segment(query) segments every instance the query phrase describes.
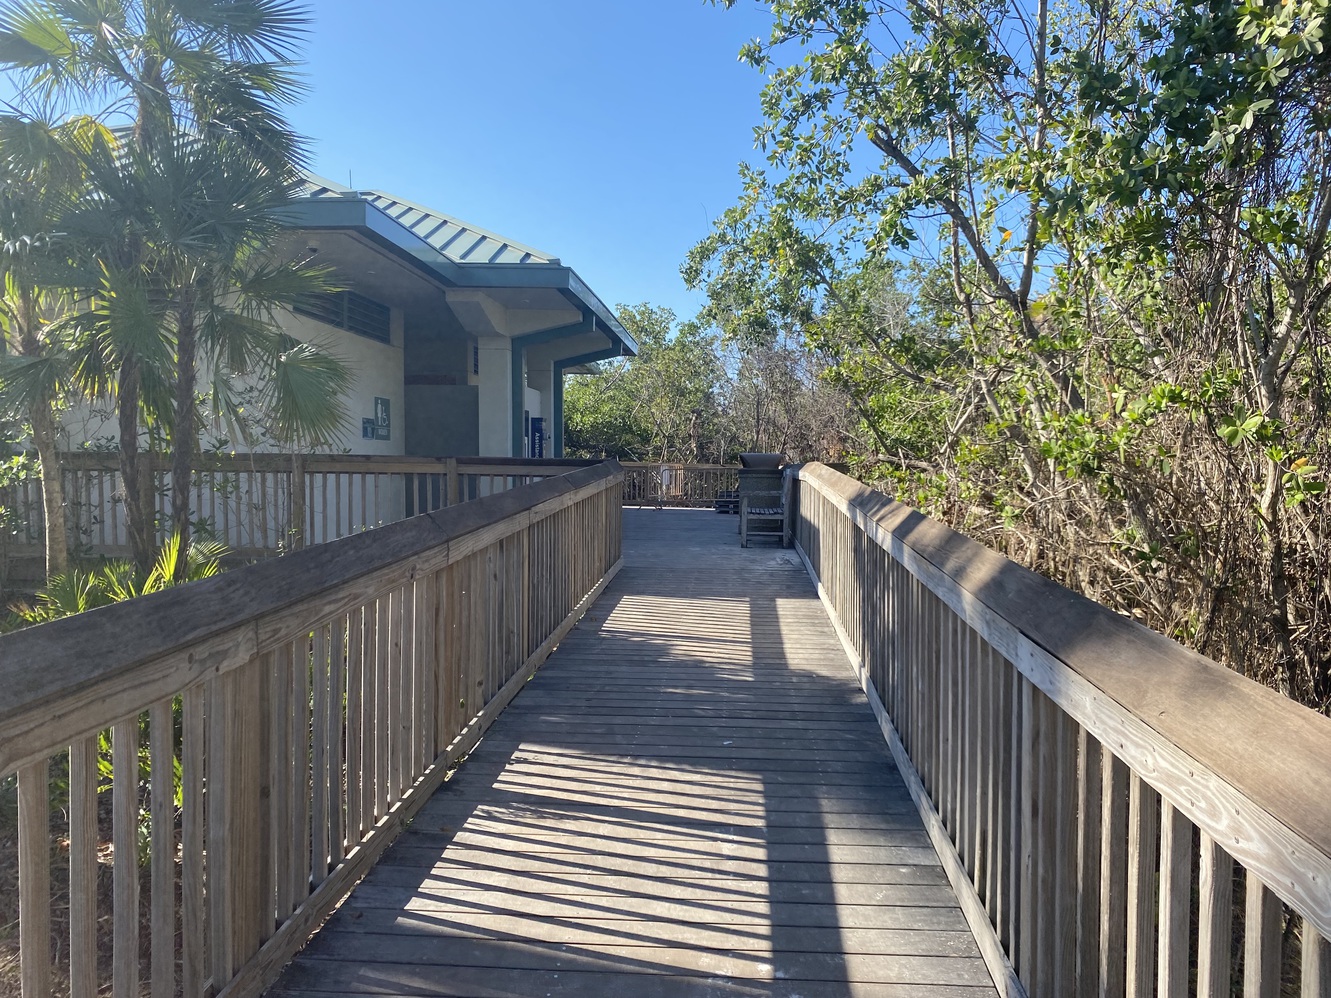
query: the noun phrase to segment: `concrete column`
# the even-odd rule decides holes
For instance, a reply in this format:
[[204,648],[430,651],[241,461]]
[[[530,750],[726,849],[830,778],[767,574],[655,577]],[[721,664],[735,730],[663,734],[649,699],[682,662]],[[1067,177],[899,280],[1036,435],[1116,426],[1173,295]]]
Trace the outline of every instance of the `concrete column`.
[[[513,390],[511,342],[506,336],[479,337],[479,382],[478,393],[479,419],[478,450],[480,456],[512,457],[515,453],[513,446]],[[520,424],[516,432],[521,433]]]
[[551,437],[553,443],[552,458],[564,458],[564,373],[562,368],[556,367],[554,373],[552,391],[552,414]]

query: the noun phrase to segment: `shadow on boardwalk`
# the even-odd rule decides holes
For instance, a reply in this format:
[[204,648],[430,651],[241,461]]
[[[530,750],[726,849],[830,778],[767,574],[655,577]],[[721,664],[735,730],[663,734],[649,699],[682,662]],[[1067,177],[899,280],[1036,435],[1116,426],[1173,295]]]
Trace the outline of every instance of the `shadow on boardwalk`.
[[463,766],[288,970],[273,993],[312,998],[346,994],[469,996],[781,996],[785,998],[990,998],[994,993],[983,962],[813,587],[792,551],[738,547],[734,519],[696,510],[626,510],[625,569]]

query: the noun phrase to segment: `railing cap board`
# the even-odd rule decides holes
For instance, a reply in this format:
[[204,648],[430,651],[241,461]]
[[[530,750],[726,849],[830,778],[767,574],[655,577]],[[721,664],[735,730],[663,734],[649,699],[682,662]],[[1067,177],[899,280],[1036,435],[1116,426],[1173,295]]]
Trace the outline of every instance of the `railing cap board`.
[[979,543],[872,489],[824,466],[811,463],[800,470],[800,477],[815,480],[873,521],[1103,693],[1277,819],[1325,855],[1331,855],[1331,719],[1324,716],[1054,582],[1020,566]]
[[[520,468],[526,470],[583,468],[594,466],[602,462],[583,459],[567,459],[385,455],[312,454],[303,456],[308,470],[368,470],[383,466],[387,469],[407,468],[409,472],[445,471],[455,461],[460,471],[475,473],[494,468]],[[195,458],[195,471],[265,471],[288,472],[292,466],[292,454],[269,453],[202,453]],[[119,471],[119,458],[115,452],[77,451],[61,455],[61,465],[72,470],[99,471]],[[142,456],[156,471],[169,471],[169,457],[160,454]]]
[[656,469],[664,467],[673,470],[698,471],[710,470],[737,471],[741,468],[739,464],[708,464],[669,462],[654,462],[620,461],[621,466],[627,469]]
[[[216,641],[251,626],[238,653],[254,652],[253,625],[264,616],[462,538],[583,487],[623,476],[622,469],[612,461],[539,481],[478,500],[410,518],[328,544],[320,544],[184,586],[0,636],[0,774],[7,773],[40,747],[27,742],[35,719],[57,716],[60,703],[76,695],[84,700],[115,688],[139,666],[196,649],[226,663],[230,645]],[[86,730],[79,721],[61,718],[48,741],[56,746]],[[202,662],[205,671],[221,667]]]

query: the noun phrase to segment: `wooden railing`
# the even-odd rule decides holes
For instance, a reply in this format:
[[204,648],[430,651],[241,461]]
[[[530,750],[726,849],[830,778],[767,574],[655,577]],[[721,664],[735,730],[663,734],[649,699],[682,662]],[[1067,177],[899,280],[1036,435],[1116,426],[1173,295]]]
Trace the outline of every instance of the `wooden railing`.
[[625,491],[625,503],[632,505],[657,505],[712,508],[719,492],[738,490],[738,466],[726,465],[621,462],[626,472]]
[[1331,721],[1011,562],[900,504],[818,464],[794,470],[794,536],[843,636],[895,756],[914,794],[1002,994],[1054,998],[1072,996],[1331,997]]
[[[201,456],[194,475],[192,509],[203,534],[223,541],[240,557],[255,558],[344,537],[424,512],[430,512],[586,466],[595,462],[489,458],[437,458],[324,455],[239,454]],[[73,545],[100,554],[125,557],[130,551],[124,515],[124,486],[115,453],[76,452],[63,456],[62,473]],[[35,481],[12,488],[0,501],[18,516],[12,544],[40,552],[44,530],[40,485]],[[164,541],[170,520],[169,465],[160,456],[148,462],[152,481],[143,484],[156,508],[160,541]]]
[[[212,579],[0,638],[0,778],[18,772],[21,972],[24,998],[60,993],[89,998],[110,991],[114,998],[257,995],[380,854],[613,576],[620,563],[622,470],[610,462],[234,571]],[[109,909],[98,905],[100,784],[108,780],[114,889]],[[69,922],[67,937],[52,941],[53,899],[59,894]],[[99,972],[97,956],[109,933],[114,955],[107,981]],[[52,863],[52,836],[68,842],[68,862]],[[147,892],[147,939],[141,939],[140,891]]]

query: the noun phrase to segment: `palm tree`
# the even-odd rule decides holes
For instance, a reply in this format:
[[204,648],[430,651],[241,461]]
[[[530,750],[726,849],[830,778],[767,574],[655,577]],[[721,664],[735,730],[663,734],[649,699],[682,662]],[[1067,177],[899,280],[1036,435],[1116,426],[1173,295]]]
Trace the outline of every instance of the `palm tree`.
[[283,338],[273,326],[273,314],[302,294],[327,286],[309,266],[264,258],[282,207],[292,194],[303,146],[281,111],[301,90],[290,59],[309,19],[305,5],[280,0],[28,0],[0,5],[0,62],[23,77],[23,100],[48,112],[99,104],[102,120],[123,122],[128,132],[119,142],[103,136],[87,147],[86,163],[96,192],[74,217],[75,228],[96,252],[99,266],[78,366],[85,388],[115,395],[119,414],[119,449],[130,535],[139,569],[149,570],[156,542],[149,479],[139,450],[140,420],[163,426],[170,435],[172,458],[172,519],[186,551],[189,543],[189,483],[197,439],[195,396],[201,347],[214,372],[215,389],[232,377],[267,367],[283,430],[292,441],[325,435],[345,418],[341,406],[317,403],[340,398],[350,378],[344,367],[319,352]]
[[[143,406],[171,439],[172,530],[187,552],[190,541],[190,483],[198,445],[197,397],[200,371],[208,371],[214,411],[230,419],[232,432],[245,435],[237,395],[237,383],[262,388],[274,440],[292,446],[327,441],[347,420],[342,398],[350,382],[349,371],[324,351],[299,344],[278,330],[277,315],[304,296],[329,290],[325,272],[303,261],[275,258],[269,250],[281,228],[281,214],[296,192],[292,172],[274,173],[248,146],[225,137],[208,142],[182,134],[151,149],[108,145],[93,150],[89,160],[94,186],[108,196],[90,208],[86,222],[73,222],[91,242],[110,247],[127,238],[133,242],[139,264],[126,275],[129,287],[110,287],[95,300],[136,302],[134,328],[116,330],[114,311],[93,309],[92,332],[105,333],[108,359],[152,356],[159,341],[172,346],[166,399],[151,375],[160,369],[156,363],[141,365],[141,391],[158,401]],[[104,380],[90,362],[88,388],[95,390]],[[153,325],[162,331],[158,338],[141,332]]]
[[59,234],[61,218],[86,187],[86,178],[70,146],[97,129],[89,119],[77,119],[60,127],[10,116],[0,116],[0,323],[4,357],[0,367],[0,400],[11,413],[28,422],[40,465],[45,529],[45,567],[48,580],[68,570],[68,537],[63,486],[58,457],[59,401],[69,387],[70,373],[60,319],[70,311],[71,300],[63,290],[81,282]]

